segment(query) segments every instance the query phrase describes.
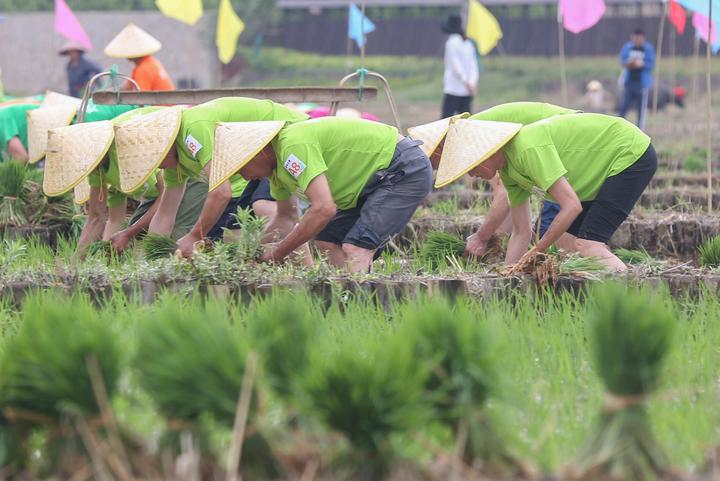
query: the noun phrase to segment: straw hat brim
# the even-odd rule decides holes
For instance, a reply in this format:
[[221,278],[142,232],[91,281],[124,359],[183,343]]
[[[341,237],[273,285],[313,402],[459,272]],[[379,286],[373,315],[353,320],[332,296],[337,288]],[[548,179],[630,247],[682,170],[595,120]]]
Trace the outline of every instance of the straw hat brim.
[[104,52],[106,56],[117,58],[125,58],[129,59],[142,57],[156,53],[162,48],[162,44],[158,40],[148,33],[131,23],[130,23],[105,47]]
[[75,186],[74,191],[74,202],[78,205],[82,205],[88,202],[90,198],[91,192],[91,187],[86,176],[80,183]]
[[71,123],[77,112],[77,108],[73,105],[69,104],[65,105],[59,105],[31,110],[27,112],[28,161],[31,164],[36,163],[45,157],[48,134],[49,130],[66,126]]
[[213,190],[229,179],[247,164],[275,138],[286,123],[282,121],[258,121],[256,122],[249,122],[217,123],[215,131],[209,182],[209,191]]
[[90,123],[77,124],[55,129],[49,131],[46,160],[44,172],[43,189],[47,196],[59,196],[73,189],[95,170],[107,153],[113,140],[114,135],[112,121],[99,121]]
[[420,148],[429,158],[435,152],[445,138],[452,119],[463,119],[469,117],[470,113],[463,113],[457,115],[414,127],[408,128],[408,135],[415,140],[419,140],[423,142]]
[[120,190],[125,193],[132,193],[144,184],[161,164],[173,146],[180,129],[181,121],[181,107],[171,107],[143,115],[136,116],[116,126],[115,140],[120,178]]
[[62,94],[52,91],[46,91],[45,96],[41,104],[41,107],[46,107],[62,105],[73,105],[77,108],[79,108],[81,103],[81,99]]
[[435,183],[436,188],[443,187],[457,180],[488,159],[512,139],[522,128],[522,124],[461,119],[450,123],[445,144],[439,166]]

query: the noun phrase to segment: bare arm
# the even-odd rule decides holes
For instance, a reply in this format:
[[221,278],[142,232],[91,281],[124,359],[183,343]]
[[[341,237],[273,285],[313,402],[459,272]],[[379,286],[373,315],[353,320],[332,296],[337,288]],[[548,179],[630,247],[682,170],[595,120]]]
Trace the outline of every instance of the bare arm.
[[532,236],[530,214],[529,199],[518,206],[511,208],[511,214],[513,226],[513,231],[510,238],[506,254],[505,262],[508,266],[514,264],[527,252]]
[[[192,229],[185,237],[186,238],[195,242],[203,239],[208,232],[214,227],[222,215],[232,198],[231,180],[227,180],[208,194],[199,217]],[[204,167],[205,174],[209,179],[211,162],[208,162]]]
[[539,252],[543,252],[558,240],[567,230],[582,211],[582,206],[575,192],[565,177],[561,177],[550,187],[548,191],[560,206],[560,211],[554,219],[545,235],[539,240],[535,248]]
[[175,222],[178,209],[184,195],[185,189],[185,185],[178,187],[165,187],[161,195],[159,200],[154,203],[158,205],[155,214],[149,224],[148,232],[158,234],[171,235]]
[[106,186],[100,187],[91,187],[90,197],[87,203],[87,219],[84,225],[78,240],[78,252],[81,256],[84,255],[86,246],[95,241],[101,239],[103,231],[107,218],[107,208],[105,202],[100,199],[105,199],[107,195]]
[[16,136],[10,139],[7,144],[7,150],[9,154],[11,159],[19,161],[25,163],[28,161],[28,154],[25,148],[18,137]]
[[302,217],[299,222],[292,230],[273,250],[269,255],[271,260],[279,261],[283,259],[302,245],[316,236],[336,214],[336,207],[325,175],[321,174],[311,181],[305,193],[311,202],[311,206]]

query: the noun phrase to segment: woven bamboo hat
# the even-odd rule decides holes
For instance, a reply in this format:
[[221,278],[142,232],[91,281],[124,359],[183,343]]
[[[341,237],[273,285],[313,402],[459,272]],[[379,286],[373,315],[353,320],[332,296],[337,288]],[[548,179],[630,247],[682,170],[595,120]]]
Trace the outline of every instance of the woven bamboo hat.
[[106,56],[117,58],[125,58],[132,59],[154,54],[160,50],[162,46],[158,40],[132,23],[130,23],[105,47],[104,52]]
[[97,122],[77,124],[56,129],[50,130],[48,134],[47,152],[44,173],[43,189],[47,196],[58,196],[64,194],[78,185],[97,167],[105,156],[113,140],[113,132],[112,121],[99,121]]
[[90,198],[91,191],[91,187],[86,176],[81,181],[74,189],[74,202],[78,205],[82,205],[86,203]]
[[420,147],[429,158],[434,153],[444,139],[447,134],[448,128],[452,119],[459,119],[466,118],[471,114],[467,113],[463,113],[458,115],[446,118],[419,126],[408,128],[408,135],[415,140],[420,140],[424,143]]
[[77,108],[71,104],[64,104],[27,111],[28,160],[32,165],[42,159],[45,155],[49,130],[66,126],[71,123],[76,114]]
[[445,186],[455,181],[485,161],[512,139],[521,128],[521,124],[502,122],[495,122],[465,119],[458,119],[451,122],[448,130],[447,137],[440,162],[435,183],[436,189]]
[[250,122],[219,123],[216,125],[209,182],[209,191],[213,190],[227,180],[253,159],[280,131],[284,127],[285,121],[258,121]]
[[46,91],[45,95],[41,104],[41,107],[47,107],[61,105],[73,105],[77,108],[79,108],[81,103],[81,99],[62,94],[52,91]]
[[115,141],[117,152],[121,191],[131,193],[144,184],[163,161],[172,147],[179,132],[181,121],[181,107],[170,107],[143,115],[139,115],[116,126]]

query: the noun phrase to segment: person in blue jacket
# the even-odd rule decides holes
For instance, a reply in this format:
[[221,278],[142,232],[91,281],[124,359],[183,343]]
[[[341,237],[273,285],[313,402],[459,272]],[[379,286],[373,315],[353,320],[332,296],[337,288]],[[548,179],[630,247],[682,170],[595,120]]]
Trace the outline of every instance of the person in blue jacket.
[[625,117],[629,109],[634,108],[638,110],[638,127],[644,130],[646,113],[648,104],[648,94],[653,83],[652,72],[655,65],[655,49],[646,39],[643,30],[637,28],[633,33],[630,41],[623,46],[620,55],[621,63],[624,69],[623,76],[624,91],[619,110],[619,116]]

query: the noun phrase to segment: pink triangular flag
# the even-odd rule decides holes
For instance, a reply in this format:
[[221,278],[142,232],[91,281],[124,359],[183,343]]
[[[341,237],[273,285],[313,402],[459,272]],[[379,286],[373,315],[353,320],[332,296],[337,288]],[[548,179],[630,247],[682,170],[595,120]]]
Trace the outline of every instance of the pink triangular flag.
[[576,34],[588,29],[598,23],[603,16],[606,8],[604,0],[585,0],[581,1],[575,0],[559,0],[559,11],[562,18],[564,28],[571,32]]
[[72,11],[64,0],[55,0],[55,31],[70,40],[76,41],[88,49],[92,48],[91,42],[82,26]]
[[[705,16],[697,12],[694,12],[692,22],[698,36],[707,43],[709,38],[708,31],[708,18]],[[712,38],[709,43],[713,45],[718,44],[717,25],[713,20],[712,31]]]

